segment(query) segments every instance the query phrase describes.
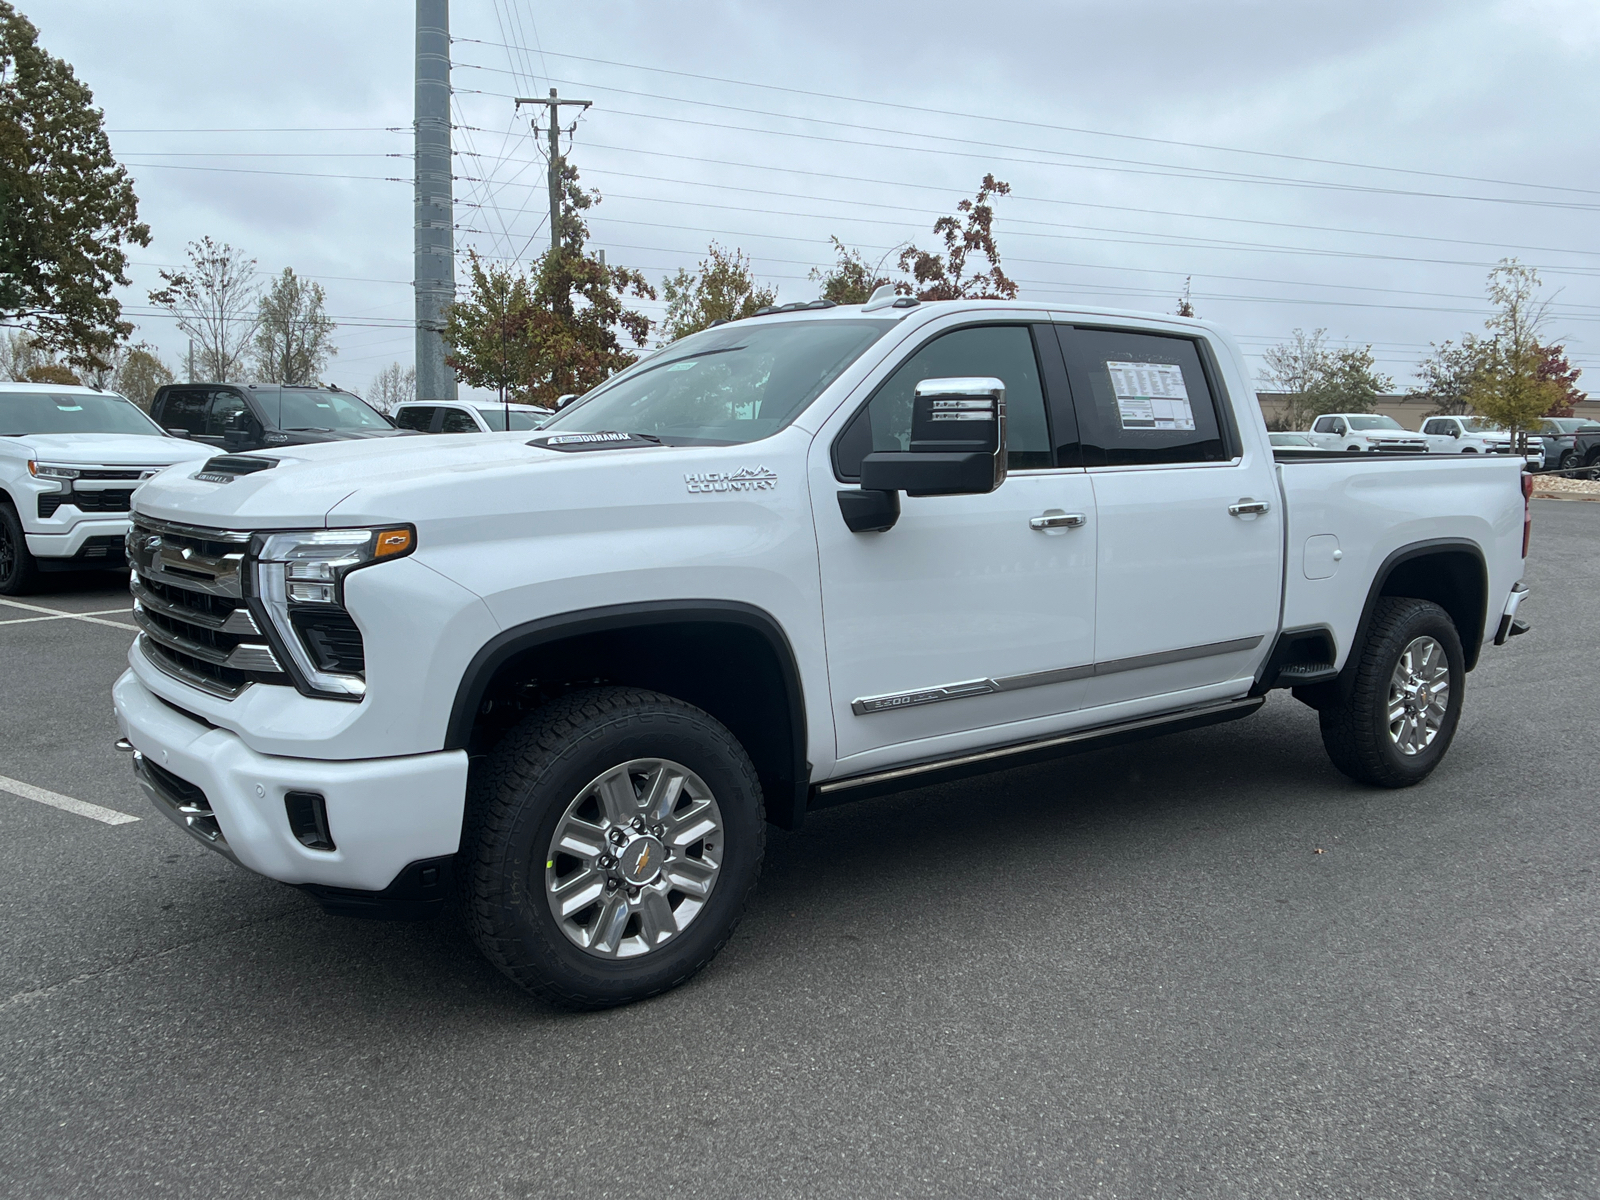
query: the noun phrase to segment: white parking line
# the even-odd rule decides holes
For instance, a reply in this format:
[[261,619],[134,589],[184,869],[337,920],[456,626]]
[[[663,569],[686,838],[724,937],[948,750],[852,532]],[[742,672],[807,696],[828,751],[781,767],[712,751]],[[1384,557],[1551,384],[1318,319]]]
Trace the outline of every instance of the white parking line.
[[118,825],[137,822],[140,818],[88,802],[82,801],[0,775],[0,790],[11,794],[110,825]]
[[120,622],[103,619],[104,614],[113,613],[131,612],[131,608],[126,609],[101,610],[97,613],[74,613],[8,599],[0,598],[0,604],[47,615],[42,618],[21,618],[8,621],[0,621],[0,624],[9,623],[20,623],[26,620],[49,619],[70,619],[126,630],[133,628]]

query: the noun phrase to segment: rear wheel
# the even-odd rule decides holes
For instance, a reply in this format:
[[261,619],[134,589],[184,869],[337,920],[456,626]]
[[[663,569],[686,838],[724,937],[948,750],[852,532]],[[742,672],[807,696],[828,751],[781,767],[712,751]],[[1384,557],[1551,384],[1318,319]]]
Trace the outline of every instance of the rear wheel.
[[474,782],[462,845],[465,912],[478,944],[490,961],[525,989],[568,1008],[603,1008],[640,999],[681,984],[706,964],[730,937],[756,881],[764,846],[765,820],[760,787],[748,756],[730,732],[710,715],[673,697],[636,689],[604,686],[573,693],[534,712],[502,742]]
[[0,502],[0,594],[17,595],[28,594],[36,588],[38,572],[36,561],[28,549],[23,528],[16,510],[8,503]]
[[1353,779],[1373,786],[1404,787],[1420,782],[1439,764],[1451,743],[1459,720],[1465,675],[1464,656],[1457,631],[1448,613],[1432,602],[1410,598],[1383,598],[1377,604],[1364,645],[1353,650],[1352,678],[1340,681],[1338,696],[1318,710],[1325,748],[1337,769]]
[[1577,457],[1574,451],[1569,450],[1563,453],[1560,457],[1558,462],[1557,469],[1564,470],[1569,470],[1573,468],[1577,465]]

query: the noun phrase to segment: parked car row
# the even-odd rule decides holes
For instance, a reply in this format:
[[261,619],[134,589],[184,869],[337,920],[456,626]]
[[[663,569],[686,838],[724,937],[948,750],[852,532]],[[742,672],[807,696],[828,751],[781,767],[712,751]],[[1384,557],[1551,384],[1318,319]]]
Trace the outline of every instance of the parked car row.
[[[1331,413],[1317,417],[1309,431],[1271,434],[1275,448],[1351,452],[1358,451],[1508,454],[1512,452],[1512,437],[1507,431],[1480,417],[1451,415],[1428,417],[1419,432],[1408,431],[1393,418],[1379,414]],[[1528,436],[1525,458],[1534,469],[1567,469],[1600,464],[1600,425],[1581,418],[1544,418],[1537,433]]]
[[535,430],[554,415],[553,411],[522,404],[505,405],[472,401],[402,404],[393,420],[354,395],[335,387],[267,384],[187,383],[163,386],[152,399],[150,415],[122,396],[88,387],[0,382],[0,595],[32,591],[42,571],[126,568],[125,541],[132,494],[141,482],[171,464],[205,460],[219,452],[238,453],[342,441],[434,434]]

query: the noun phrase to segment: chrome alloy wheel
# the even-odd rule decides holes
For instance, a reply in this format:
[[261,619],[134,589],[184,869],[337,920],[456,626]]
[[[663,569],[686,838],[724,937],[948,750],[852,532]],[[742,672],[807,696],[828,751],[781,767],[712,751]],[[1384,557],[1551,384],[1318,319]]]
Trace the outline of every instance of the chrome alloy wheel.
[[556,825],[544,872],[546,898],[558,925],[569,940],[588,953],[606,959],[632,958],[663,946],[685,930],[705,908],[717,880],[724,843],[723,818],[709,787],[688,768],[664,759],[636,759],[611,768],[582,788]]
[[1410,642],[1400,656],[1390,681],[1387,714],[1390,739],[1403,754],[1413,756],[1427,749],[1439,733],[1447,712],[1450,697],[1449,666],[1444,647],[1431,636],[1420,636]]

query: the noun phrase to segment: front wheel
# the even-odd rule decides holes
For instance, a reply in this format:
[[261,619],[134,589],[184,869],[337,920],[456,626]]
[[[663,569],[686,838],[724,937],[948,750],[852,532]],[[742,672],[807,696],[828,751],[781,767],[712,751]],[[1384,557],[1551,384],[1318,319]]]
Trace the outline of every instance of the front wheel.
[[36,561],[28,549],[23,528],[16,510],[9,504],[0,502],[0,595],[23,595],[33,591],[37,583],[38,570]]
[[473,784],[461,853],[465,913],[480,948],[497,967],[525,989],[566,1008],[595,1009],[626,1003],[675,987],[705,966],[730,937],[758,877],[766,833],[762,795],[753,765],[734,735],[710,715],[675,698],[633,688],[599,687],[574,692],[537,710],[503,740]]
[[1458,633],[1449,615],[1435,603],[1413,598],[1383,598],[1377,603],[1364,645],[1352,650],[1351,679],[1339,681],[1338,699],[1319,708],[1322,737],[1329,757],[1341,772],[1361,783],[1392,788],[1411,786],[1426,778],[1443,759],[1459,723],[1465,676],[1464,656]]

